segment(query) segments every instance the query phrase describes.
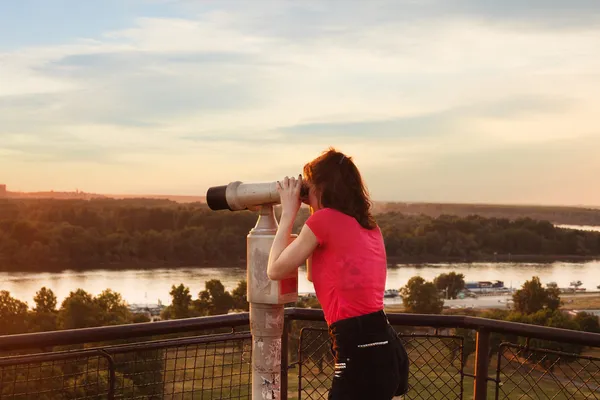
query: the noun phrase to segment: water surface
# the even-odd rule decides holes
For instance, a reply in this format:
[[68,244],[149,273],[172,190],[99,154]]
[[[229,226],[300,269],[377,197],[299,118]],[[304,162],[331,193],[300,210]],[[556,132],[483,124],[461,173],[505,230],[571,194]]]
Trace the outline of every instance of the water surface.
[[[204,283],[211,279],[219,279],[229,291],[236,287],[238,282],[246,277],[246,270],[242,268],[191,268],[171,268],[147,270],[114,270],[68,271],[57,273],[12,273],[0,272],[0,289],[10,291],[13,296],[27,302],[31,305],[36,291],[45,286],[53,290],[61,302],[71,291],[81,288],[96,296],[105,288],[110,288],[122,294],[123,298],[130,303],[147,303],[156,304],[159,300],[166,304],[170,303],[170,286],[182,283],[190,288],[193,297],[197,298],[197,293],[204,289]],[[412,277],[418,275],[428,280],[433,280],[439,274],[453,271],[464,274],[466,281],[491,280],[502,280],[507,287],[518,287],[535,275],[540,277],[542,283],[555,282],[561,287],[568,287],[572,281],[581,280],[586,290],[595,290],[600,283],[600,261],[574,263],[558,262],[549,264],[531,263],[468,263],[412,265],[404,265],[389,268],[386,287],[399,289]],[[299,292],[314,292],[313,284],[305,279],[305,268],[299,268]]]

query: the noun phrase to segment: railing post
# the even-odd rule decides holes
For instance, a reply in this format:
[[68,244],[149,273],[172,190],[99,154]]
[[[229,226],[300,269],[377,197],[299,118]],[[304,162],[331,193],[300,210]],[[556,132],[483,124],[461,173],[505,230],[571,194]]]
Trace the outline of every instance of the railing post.
[[115,396],[116,378],[116,368],[114,358],[105,350],[99,350],[99,353],[107,360],[109,371],[108,385],[109,385],[108,389],[107,398],[109,400],[114,400]]
[[284,313],[284,305],[277,305],[254,303],[250,303],[250,322],[252,337],[252,400],[281,400],[281,375],[282,367],[280,364],[282,360],[282,340]]
[[488,330],[480,328],[477,332],[476,342],[475,363],[474,400],[487,400],[488,378],[490,345],[490,333]]
[[[258,220],[255,226],[247,236],[247,296],[250,307],[250,327],[252,335],[252,400],[278,400],[285,399],[282,388],[283,378],[287,376],[287,363],[283,366],[284,353],[286,349],[281,347],[287,338],[283,338],[285,321],[284,310],[285,303],[297,302],[297,274],[281,281],[270,280],[267,273],[269,255],[278,227],[274,212],[273,205],[263,205],[260,209]],[[289,241],[293,241],[298,235],[292,234]]]
[[287,400],[288,394],[288,369],[289,365],[288,354],[289,344],[288,342],[289,338],[290,322],[288,317],[284,316],[284,324],[282,337],[281,358],[281,400]]

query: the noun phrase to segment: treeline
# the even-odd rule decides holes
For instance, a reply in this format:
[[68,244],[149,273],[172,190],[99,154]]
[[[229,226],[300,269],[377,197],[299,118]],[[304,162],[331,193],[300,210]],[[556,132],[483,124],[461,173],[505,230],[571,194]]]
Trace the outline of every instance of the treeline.
[[[82,289],[73,290],[59,305],[57,298],[51,289],[42,287],[36,294],[31,305],[15,298],[7,291],[0,290],[0,336],[5,335],[113,325],[131,324],[150,321],[148,314],[131,312],[119,293],[107,289],[95,297]],[[30,391],[34,382],[39,400],[45,400],[105,397],[110,378],[107,367],[102,365],[99,357],[88,357],[67,362],[42,363],[34,368],[16,368],[12,365],[1,370],[0,398],[9,397]],[[187,369],[173,369],[172,364],[176,357],[165,348],[119,353],[115,365],[116,393],[123,398],[162,398],[174,381],[181,382],[189,378]],[[171,304],[162,311],[161,318],[174,319],[223,314],[249,310],[246,294],[246,281],[242,281],[230,292],[226,290],[220,281],[215,279],[205,282],[205,289],[197,293],[191,293],[188,287],[183,284],[171,286]],[[41,349],[30,349],[33,353],[49,351],[72,350],[97,346],[97,342],[84,345],[46,346],[40,343]],[[292,346],[288,349],[290,361],[297,356],[299,329],[292,329],[289,339]],[[232,332],[230,327],[194,332],[195,335]],[[308,303],[298,300],[297,307],[319,306],[318,301],[312,299]],[[220,373],[209,367],[201,376],[211,380],[213,373]],[[1,349],[0,358],[17,354],[10,349]],[[231,344],[236,352],[243,352],[240,341]],[[172,335],[158,335],[150,339],[157,340],[172,338]],[[113,344],[130,343],[128,339],[103,344]],[[245,361],[250,362],[249,352]],[[215,375],[214,379],[220,379],[220,375]],[[248,326],[239,329],[250,330]],[[199,362],[198,368],[203,368]]]
[[438,217],[442,215],[453,215],[464,217],[471,215],[479,215],[488,218],[501,218],[514,220],[521,218],[529,218],[549,221],[555,224],[572,225],[593,225],[600,226],[600,207],[548,206],[506,205],[485,204],[419,203],[385,202],[375,202],[375,208],[378,213],[385,212],[401,212],[408,215],[427,215],[433,217]]
[[541,221],[525,218],[514,220],[494,218],[486,218],[475,215],[464,217],[445,215],[435,218],[427,216],[407,216],[398,212],[390,212],[378,215],[378,221],[381,226],[389,256],[401,258],[420,257],[424,259],[435,257],[442,259],[462,259],[466,260],[489,259],[500,255],[588,256],[598,256],[600,252],[600,232],[595,232],[558,228],[548,221]]
[[[256,212],[211,211],[201,203],[181,204],[165,200],[123,200],[99,199],[89,201],[75,200],[0,200],[0,269],[11,271],[52,271],[70,268],[76,269],[161,266],[200,265],[235,266],[244,264],[246,253],[246,236],[256,222]],[[555,228],[550,222],[533,220],[528,218],[515,220],[471,216],[463,217],[443,215],[436,218],[425,216],[410,216],[397,212],[387,212],[375,216],[382,229],[389,256],[397,262],[407,261],[414,262],[492,259],[504,255],[540,255],[549,257],[568,256],[592,257],[600,254],[600,233]],[[308,216],[307,209],[302,209],[296,224],[296,232]]]
[[[533,276],[531,280],[525,282],[520,289],[515,292],[512,297],[514,304],[510,309],[500,309],[480,311],[473,311],[473,315],[480,317],[549,327],[600,333],[600,319],[593,314],[582,311],[571,317],[560,309],[562,302],[558,288],[554,287],[543,288],[538,276]],[[432,314],[453,313],[453,310],[444,310],[444,298],[454,298],[465,286],[464,275],[452,272],[438,276],[432,281],[426,281],[420,276],[412,277],[400,291],[405,312],[424,314]],[[585,347],[579,343],[571,342],[556,342],[537,339],[527,339],[516,335],[493,333],[491,339],[492,353],[497,353],[501,343],[508,342],[556,351],[560,351],[572,354],[581,354]],[[470,355],[475,351],[475,332],[469,329],[454,328],[456,335],[464,337],[463,360],[465,363]],[[554,354],[534,353],[528,354],[531,361],[540,361],[552,369],[560,358]],[[562,357],[562,361],[568,361],[568,357]],[[466,310],[459,310],[461,315]]]
[[[35,294],[32,305],[12,297],[8,291],[0,290],[0,336],[21,333],[30,333],[70,329],[74,329],[145,322],[150,322],[150,317],[145,313],[132,313],[120,294],[108,288],[96,297],[82,289],[73,290],[59,305],[56,296],[51,289],[43,287]],[[222,283],[216,279],[205,282],[205,289],[199,292],[195,300],[189,289],[182,284],[178,286],[173,285],[171,292],[171,304],[162,311],[161,318],[166,319],[174,319],[225,314],[231,311],[249,311],[249,306],[246,296],[246,281],[240,281],[237,286],[231,293],[225,289]]]
[[212,212],[204,204],[191,204],[183,205],[166,200],[117,200],[104,199],[91,201],[75,200],[0,200],[0,267],[5,270],[60,270],[66,268],[83,269],[97,267],[148,265],[201,265],[206,264],[229,265],[238,264],[244,260],[246,235],[256,222],[256,216],[250,212]]
[[[0,335],[136,323],[150,321],[146,314],[132,314],[119,294],[109,289],[94,297],[82,289],[73,290],[58,306],[57,298],[51,290],[43,287],[36,293],[33,306],[14,298],[6,291],[0,291]],[[592,314],[581,312],[572,317],[560,310],[561,300],[557,288],[543,288],[537,276],[528,281],[513,295],[514,305],[513,310],[489,310],[478,316],[516,322],[583,331],[600,333],[599,319]],[[227,291],[219,280],[212,280],[205,283],[205,289],[196,294],[191,293],[188,287],[183,284],[171,286],[171,304],[161,313],[164,319],[175,319],[211,315],[226,314],[232,311],[248,311],[245,281],[241,281],[232,292]],[[439,275],[431,283],[418,276],[411,278],[401,291],[405,312],[439,314],[453,312],[444,308],[444,297],[453,297],[464,288],[464,275],[453,273]],[[130,357],[148,357],[148,361],[143,366],[121,360],[117,367],[117,375],[124,390],[146,395],[157,393],[165,377],[163,353],[153,351],[147,354],[143,351]],[[536,347],[576,354],[581,354],[585,347],[577,343],[559,343],[533,339],[526,344]],[[293,361],[297,353],[301,327],[320,325],[303,321],[294,321],[289,332],[289,358]],[[62,386],[62,390],[68,390],[65,398],[74,398],[77,389],[82,382],[78,382],[82,377],[73,372],[72,368],[87,369],[89,365],[69,366],[65,364],[54,368],[70,368],[68,384]],[[464,362],[475,351],[475,337],[473,331],[457,327],[454,333],[465,338],[463,352]],[[495,332],[492,336],[492,351],[497,352],[501,343],[506,342],[525,344],[525,338]],[[544,359],[537,359],[538,354],[532,353],[528,359],[545,364],[551,369],[559,363],[554,355],[542,355]],[[300,299],[294,306],[320,308],[317,298]],[[22,377],[23,371],[9,370],[7,376],[16,375],[10,380],[26,385],[26,379]],[[327,356],[329,347],[315,343],[311,352]],[[16,389],[8,386],[0,389],[0,394],[10,395]],[[49,380],[44,382],[47,390],[53,390],[55,383]],[[102,374],[97,377],[102,381],[109,378]],[[569,357],[561,357],[561,362],[569,361]],[[451,351],[457,350],[453,344]]]
[[[148,314],[131,312],[119,293],[107,289],[95,297],[81,288],[73,291],[59,304],[53,290],[43,287],[36,293],[32,306],[11,296],[9,292],[0,290],[0,335],[40,332],[114,325],[130,324],[150,321]],[[42,363],[34,368],[17,368],[13,366],[0,369],[0,398],[12,397],[16,394],[30,392],[33,382],[41,400],[88,398],[104,398],[110,377],[107,368],[102,366],[98,357],[88,357],[65,363]],[[162,398],[165,384],[169,378],[167,368],[168,353],[163,350],[141,350],[134,352],[126,352],[119,355],[115,368],[116,391],[125,398]],[[246,284],[243,280],[231,293],[225,290],[220,280],[213,280],[205,283],[205,290],[198,293],[195,301],[185,285],[173,286],[171,292],[172,304],[163,311],[163,318],[179,318],[220,314],[226,314],[232,310],[249,311],[246,296]],[[41,344],[42,348],[31,351],[50,351],[71,350],[84,347],[93,347],[94,344],[47,347]],[[1,357],[15,354],[9,348],[0,352]],[[158,336],[153,339],[164,338]]]

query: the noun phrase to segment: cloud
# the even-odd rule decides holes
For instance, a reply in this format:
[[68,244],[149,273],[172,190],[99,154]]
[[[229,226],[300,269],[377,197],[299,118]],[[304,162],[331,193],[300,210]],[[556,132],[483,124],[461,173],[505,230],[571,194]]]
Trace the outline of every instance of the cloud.
[[[176,8],[168,17],[148,17],[143,12],[126,28],[106,31],[92,37],[77,37],[58,45],[40,45],[0,53],[0,127],[0,171],[32,166],[23,169],[20,181],[36,187],[49,181],[36,175],[35,160],[44,161],[45,174],[71,174],[71,182],[85,180],[82,170],[99,178],[100,190],[116,191],[164,187],[190,190],[231,178],[260,180],[296,169],[331,144],[356,156],[375,182],[388,182],[399,171],[418,171],[418,179],[402,188],[375,186],[382,196],[398,198],[434,194],[428,185],[447,172],[478,183],[478,171],[503,171],[502,165],[490,162],[526,149],[555,157],[548,149],[565,141],[600,135],[595,127],[597,95],[600,91],[598,2],[503,2],[501,6],[491,2],[429,0],[425,1],[335,2],[257,2],[157,1],[159,7]],[[532,180],[544,176],[544,163],[529,165]],[[566,159],[559,157],[557,163],[571,169]],[[490,196],[497,198],[503,193],[489,189]],[[115,174],[103,180],[103,169]],[[476,186],[455,184],[475,192]]]
[[591,27],[595,28],[600,22],[600,4],[594,0],[576,0],[567,2],[559,0],[536,0],[530,1],[508,0],[500,2],[476,0],[381,0],[370,2],[353,1],[349,2],[324,2],[316,0],[307,0],[300,3],[293,1],[259,1],[249,2],[242,0],[222,2],[207,2],[203,0],[174,2],[184,11],[190,13],[207,12],[207,3],[217,5],[220,13],[246,16],[246,18],[231,20],[231,24],[235,24],[244,30],[260,36],[269,36],[301,43],[340,40],[351,42],[359,38],[364,37],[364,33],[374,28],[384,26],[417,26],[428,22],[445,23],[449,21],[478,22],[508,28],[516,28],[530,30],[585,30]]
[[593,0],[576,0],[567,2],[559,0],[536,0],[524,2],[517,0],[506,0],[501,2],[470,0],[460,0],[458,1],[437,1],[444,11],[471,17],[481,17],[492,22],[500,22],[510,26],[519,25],[523,27],[527,25],[545,29],[570,29],[579,30],[586,29],[591,26],[596,28],[600,20],[600,3]]
[[324,136],[334,139],[363,137],[367,135],[371,138],[394,137],[404,139],[422,138],[428,136],[440,136],[456,133],[461,123],[473,118],[490,118],[505,119],[524,118],[528,116],[541,114],[560,113],[566,111],[571,104],[567,99],[563,99],[535,96],[520,96],[499,101],[470,105],[465,105],[440,111],[412,116],[390,119],[370,121],[319,123],[309,123],[280,128],[279,131],[285,133],[287,138],[298,137],[311,138]]
[[260,63],[260,59],[251,55],[236,53],[214,52],[146,52],[136,50],[126,51],[108,53],[76,54],[67,56],[46,66],[46,72],[55,75],[59,75],[62,73],[71,77],[87,76],[78,74],[82,72],[86,72],[90,69],[97,73],[105,69],[138,68],[152,64],[160,63],[173,64],[183,64],[187,63],[198,64],[216,64],[223,65],[256,64]]

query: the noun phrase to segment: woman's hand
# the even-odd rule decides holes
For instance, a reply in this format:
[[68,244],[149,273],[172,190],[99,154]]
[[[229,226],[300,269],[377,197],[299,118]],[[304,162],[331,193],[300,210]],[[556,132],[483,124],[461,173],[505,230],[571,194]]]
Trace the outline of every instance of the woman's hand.
[[277,189],[280,196],[280,200],[282,208],[282,212],[281,219],[287,218],[293,221],[295,218],[301,205],[300,192],[302,185],[302,177],[300,174],[297,179],[293,177],[291,178],[286,177],[281,181],[277,181]]

